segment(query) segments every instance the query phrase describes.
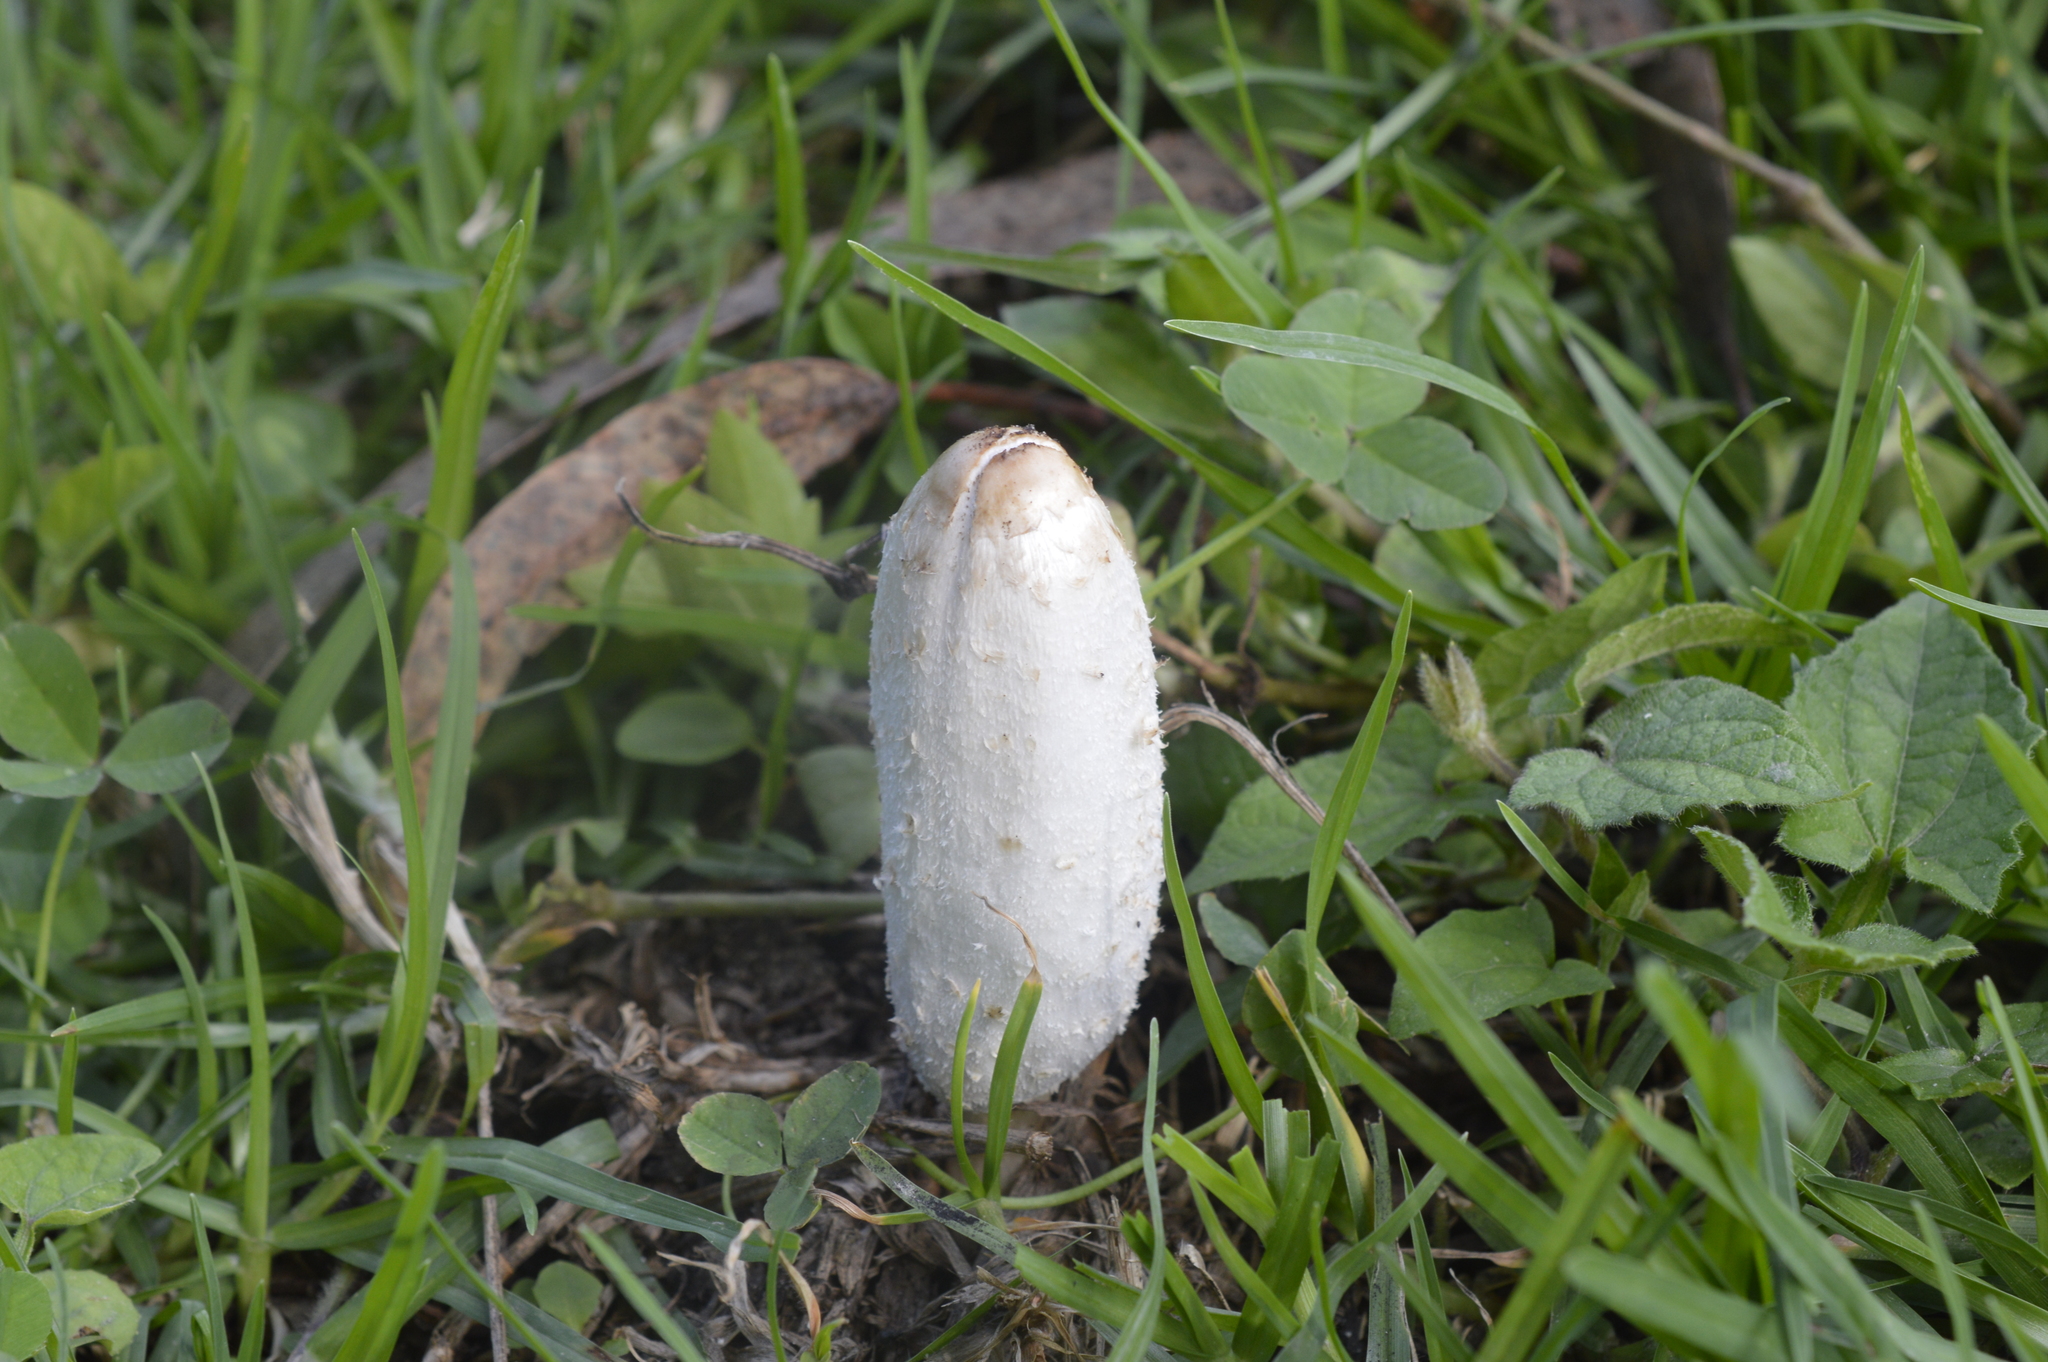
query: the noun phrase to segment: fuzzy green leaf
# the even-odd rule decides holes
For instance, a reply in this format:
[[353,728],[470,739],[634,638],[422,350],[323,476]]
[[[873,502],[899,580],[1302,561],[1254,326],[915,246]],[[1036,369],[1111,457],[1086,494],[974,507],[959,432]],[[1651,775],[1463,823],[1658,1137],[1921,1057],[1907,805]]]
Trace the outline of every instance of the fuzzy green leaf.
[[1974,945],[1954,935],[1932,940],[1907,927],[1889,923],[1869,923],[1832,936],[1821,936],[1815,931],[1812,907],[1801,881],[1769,874],[1746,843],[1706,827],[1692,829],[1713,865],[1742,897],[1745,923],[1800,954],[1805,964],[1821,968],[1860,972],[1927,966],[1975,954]]
[[[1554,962],[1554,936],[1549,914],[1533,899],[1523,905],[1494,911],[1456,910],[1420,934],[1417,947],[1449,976],[1482,1020],[1517,1006],[1537,1006],[1558,999],[1606,991],[1612,984],[1593,964],[1573,958]],[[1406,985],[1397,979],[1388,1016],[1389,1034],[1404,1039],[1430,1028],[1430,1019]]]
[[2029,752],[2041,733],[2026,716],[2022,694],[1986,643],[1942,605],[1916,594],[1862,625],[1844,644],[1800,672],[1787,708],[1805,726],[1838,788],[1853,790],[1853,797],[1799,810],[1787,818],[1780,839],[1794,854],[1852,870],[1903,849],[1906,873],[1978,912],[1991,912],[2001,876],[2019,855],[2014,832],[2022,816],[2019,804],[1978,737],[1974,717],[1982,712]]
[[0,1147],[0,1202],[30,1223],[45,1226],[64,1226],[87,1223],[133,1200],[140,1192],[139,1174],[158,1160],[161,1151],[149,1141],[122,1135],[90,1134],[39,1137]]
[[[134,1339],[140,1328],[140,1314],[120,1286],[104,1274],[91,1270],[66,1269],[62,1283],[66,1312],[66,1338],[75,1345],[103,1342],[111,1355],[118,1356]],[[58,1287],[52,1272],[36,1272],[35,1277],[54,1312]]]
[[1826,798],[1840,790],[1797,722],[1777,705],[1741,688],[1705,677],[1694,677],[1648,685],[1599,718],[1588,731],[1603,753],[1573,748],[1548,751],[1531,758],[1509,799],[1518,808],[1553,805],[1592,828],[1623,824],[1647,815],[1673,819],[1693,806],[1799,806]]
[[40,1350],[46,1342],[54,1324],[54,1309],[43,1283],[30,1273],[0,1268],[0,1358],[8,1362],[19,1362]]
[[683,1117],[678,1127],[679,1137],[692,1158],[709,1171],[732,1176],[750,1176],[777,1171],[783,1166],[781,1129],[774,1108],[756,1095],[736,1092],[718,1092],[704,1098]]
[[[1410,839],[1435,836],[1456,817],[1490,815],[1493,803],[1479,783],[1440,788],[1435,777],[1436,766],[1453,750],[1420,705],[1403,707],[1392,715],[1348,835],[1369,863],[1377,863]],[[1318,828],[1278,787],[1263,779],[1237,794],[1187,882],[1190,893],[1241,880],[1288,877],[1309,871]],[[1304,760],[1291,769],[1298,783],[1320,806],[1329,804],[1347,756],[1335,751]]]
[[1704,647],[1767,648],[1805,643],[1808,637],[1796,629],[1739,606],[1719,602],[1675,606],[1631,621],[1588,646],[1564,684],[1531,697],[1530,712],[1543,717],[1576,713],[1606,678],[1656,657],[1686,649]]

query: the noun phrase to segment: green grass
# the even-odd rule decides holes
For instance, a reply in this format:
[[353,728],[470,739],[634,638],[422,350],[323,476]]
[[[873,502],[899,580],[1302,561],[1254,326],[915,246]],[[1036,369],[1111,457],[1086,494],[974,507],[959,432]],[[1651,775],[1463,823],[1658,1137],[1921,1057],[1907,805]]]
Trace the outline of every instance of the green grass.
[[[1462,5],[938,2],[97,2],[0,8],[0,508],[0,1082],[0,1357],[377,1361],[420,1353],[450,1312],[504,1313],[506,1347],[560,1362],[618,1354],[630,1326],[695,1359],[722,1311],[710,1276],[652,1253],[731,1254],[777,1358],[911,1357],[1063,1336],[1119,1359],[2025,1358],[2048,1355],[2048,910],[2044,567],[2048,106],[2040,0],[1866,7],[1673,5],[1674,33],[1565,63]],[[1128,1085],[1112,1160],[1023,1187],[1000,1161],[1036,980],[1009,1013],[992,1110],[977,1134],[955,1095],[935,1141],[869,1130],[875,1074],[845,1067],[787,1105],[731,1104],[788,1142],[845,1090],[829,1139],[755,1162],[706,1107],[687,1157],[665,1118],[651,1175],[573,1103],[518,1112],[491,1069],[520,1039],[449,938],[513,952],[529,999],[580,953],[572,919],[867,903],[872,770],[843,700],[864,684],[865,616],[804,577],[632,539],[531,615],[570,623],[478,730],[477,515],[629,405],[766,358],[836,354],[876,369],[902,408],[848,460],[799,488],[744,422],[722,423],[700,480],[641,498],[667,529],[714,516],[833,558],[870,535],[956,430],[945,382],[974,384],[1087,399],[1107,421],[1048,424],[1129,518],[1155,624],[1177,641],[1165,698],[1198,703],[1205,677],[1334,816],[1320,829],[1212,728],[1173,734],[1161,963],[1110,1072]],[[1732,351],[1758,407],[1746,412],[1658,231],[1615,58],[1681,40],[1714,56],[1736,165]],[[862,1167],[881,1222],[939,1221],[999,1284],[894,1334],[807,1310],[817,1201]],[[1103,241],[1048,259],[945,251],[952,189],[1110,148],[1121,220]],[[567,364],[632,361],[646,334],[783,255],[777,305],[598,402],[537,396]],[[327,787],[338,835],[311,858],[255,789],[260,764],[302,745]],[[410,746],[400,677],[421,611],[445,583],[452,640],[430,747]],[[1190,202],[1143,139],[1185,127],[1243,182],[1236,219]],[[326,611],[300,611],[293,574],[345,543],[359,573]],[[1058,1251],[1026,1217],[1091,1216],[1099,1193],[1123,1208],[1086,1251]],[[577,1218],[501,1284],[490,1265],[531,1219],[566,1204]],[[418,519],[368,497],[426,445],[438,453]],[[550,425],[542,444],[480,474],[493,414]],[[236,656],[235,631],[260,608],[284,621],[283,661]],[[365,952],[335,902],[352,875],[364,906],[399,949]],[[213,665],[256,697],[233,721],[193,694]]]

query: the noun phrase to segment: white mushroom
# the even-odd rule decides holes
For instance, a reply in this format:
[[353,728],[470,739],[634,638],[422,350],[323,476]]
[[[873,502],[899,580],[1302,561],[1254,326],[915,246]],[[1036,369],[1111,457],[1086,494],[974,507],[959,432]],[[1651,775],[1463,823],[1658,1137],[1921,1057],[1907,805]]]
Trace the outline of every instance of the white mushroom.
[[900,1037],[921,1081],[937,1095],[948,1092],[957,1029],[973,983],[983,981],[966,1064],[966,1104],[983,1109],[1009,1006],[1032,963],[1019,925],[1035,947],[1044,990],[1017,1082],[1016,1099],[1035,1100],[1081,1070],[1119,1033],[1133,1009],[1155,929],[1160,881],[1163,762],[1149,624],[1132,557],[1089,479],[1055,440],[1027,428],[989,428],[956,442],[924,475],[890,524],[881,561],[871,649],[872,707],[882,804],[882,875],[887,921],[888,981]]

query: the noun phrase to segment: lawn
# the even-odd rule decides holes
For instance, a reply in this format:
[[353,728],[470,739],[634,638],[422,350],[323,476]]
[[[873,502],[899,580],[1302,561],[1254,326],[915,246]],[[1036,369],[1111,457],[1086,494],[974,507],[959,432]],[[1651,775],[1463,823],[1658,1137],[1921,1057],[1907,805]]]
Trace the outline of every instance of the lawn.
[[2048,1358],[2048,716],[2048,249],[2048,1],[1602,0],[809,0],[0,0],[0,1362],[356,1362],[536,1359],[1434,1362]]

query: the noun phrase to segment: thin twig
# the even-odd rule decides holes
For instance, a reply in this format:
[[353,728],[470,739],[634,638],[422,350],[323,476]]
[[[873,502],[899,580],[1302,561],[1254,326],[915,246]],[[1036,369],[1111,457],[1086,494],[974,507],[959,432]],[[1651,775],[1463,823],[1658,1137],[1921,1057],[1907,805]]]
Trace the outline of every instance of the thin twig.
[[492,963],[506,968],[530,957],[535,948],[550,948],[583,931],[621,922],[676,918],[751,918],[787,915],[844,921],[879,913],[884,905],[880,892],[807,890],[750,892],[714,891],[651,892],[620,890],[599,883],[566,885],[544,880],[526,919],[495,946]]
[[[503,1255],[502,1228],[497,1215],[498,1200],[494,1193],[481,1198],[484,1275],[493,1291],[502,1293],[506,1271]],[[486,1307],[492,1356],[492,1362],[510,1362],[506,1322],[494,1303],[487,1301]],[[486,1075],[479,1089],[476,1118],[478,1135],[485,1139],[494,1138],[492,1098],[493,1075]]]
[[[1300,787],[1284,764],[1246,726],[1208,705],[1183,704],[1171,707],[1161,715],[1160,729],[1163,735],[1193,723],[1202,723],[1223,731],[1252,756],[1276,785],[1320,827],[1326,819],[1322,808]],[[1344,857],[1396,923],[1411,937],[1416,933],[1389,891],[1356,847],[1347,838],[1343,843]]]
[[637,528],[651,539],[661,542],[693,547],[749,550],[771,553],[808,569],[823,578],[841,600],[852,601],[877,590],[877,580],[874,574],[849,561],[833,562],[811,552],[761,535],[745,532],[726,532],[714,534],[681,535],[658,529],[647,522],[625,490],[625,480],[621,478],[615,490],[618,500]]

